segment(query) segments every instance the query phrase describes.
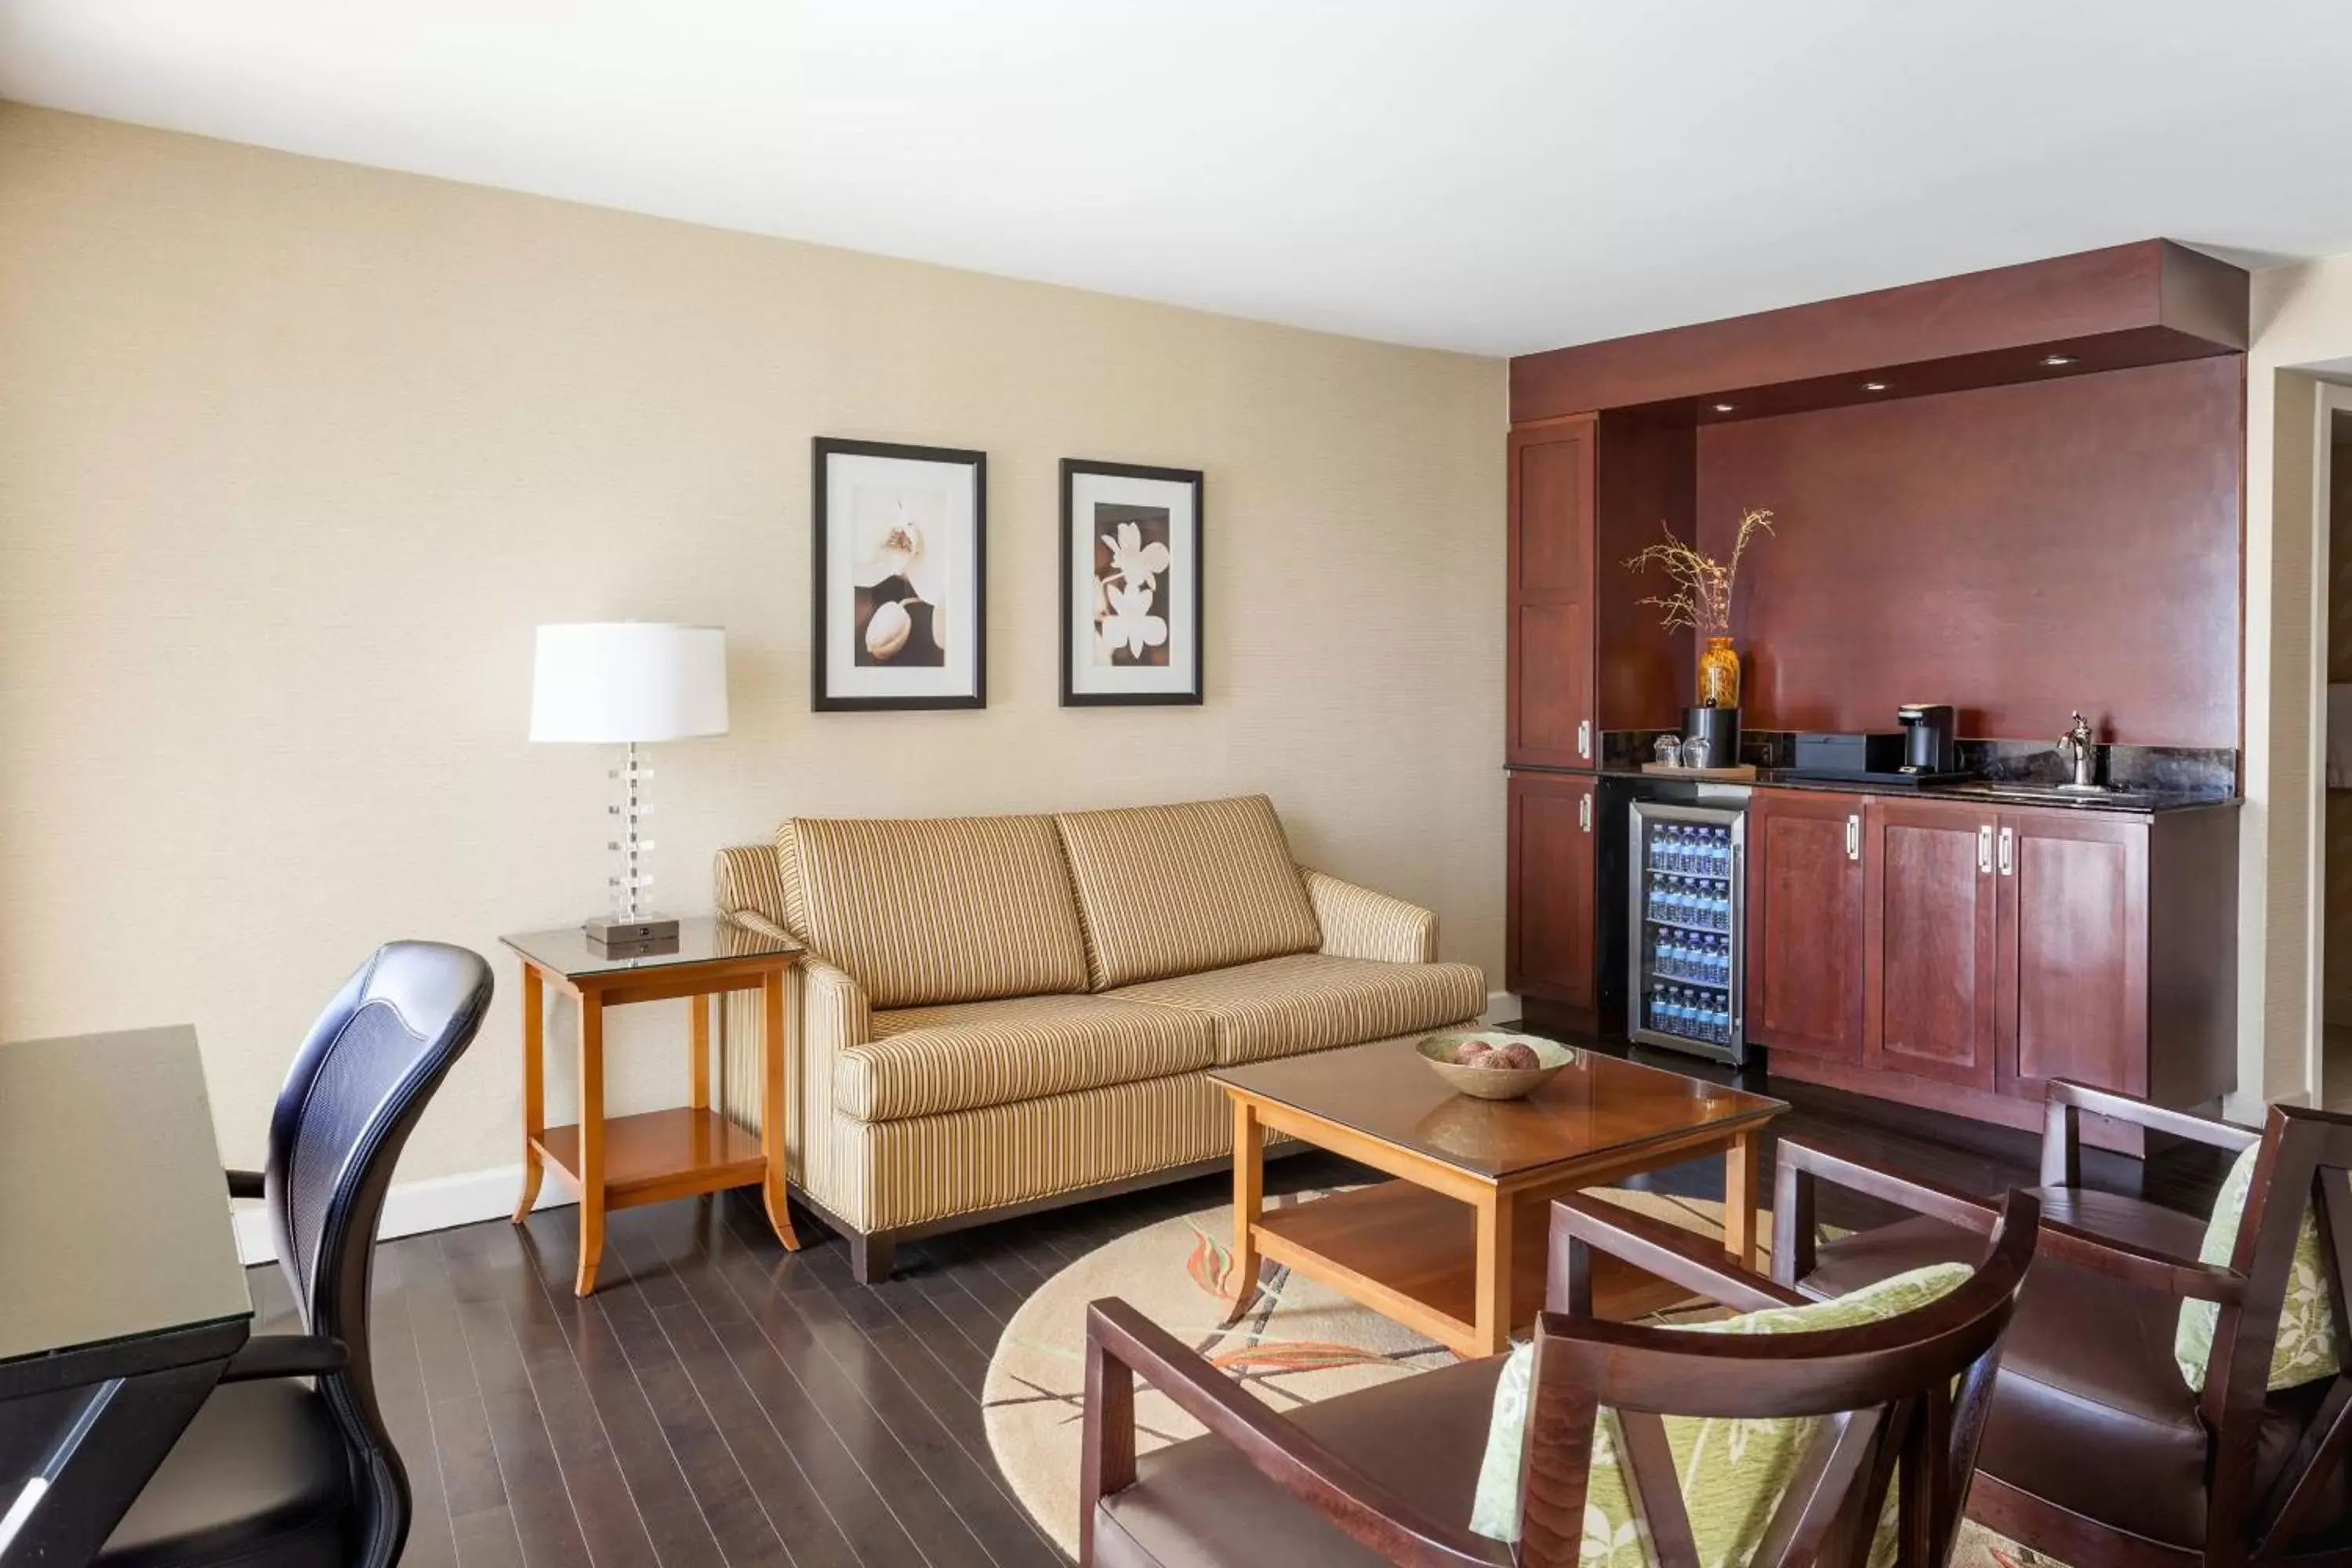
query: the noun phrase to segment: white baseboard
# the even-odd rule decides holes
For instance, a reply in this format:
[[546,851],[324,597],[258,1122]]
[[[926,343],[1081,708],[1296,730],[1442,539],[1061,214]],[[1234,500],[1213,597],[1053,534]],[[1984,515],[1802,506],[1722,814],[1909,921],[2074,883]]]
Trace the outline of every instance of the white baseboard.
[[[393,1184],[387,1194],[379,1226],[379,1237],[390,1238],[441,1229],[510,1215],[521,1183],[521,1165],[517,1163],[473,1173]],[[273,1261],[275,1253],[267,1211],[257,1204],[239,1204],[233,1215],[241,1260],[248,1266]],[[576,1196],[559,1175],[543,1177],[535,1209],[576,1204]]]

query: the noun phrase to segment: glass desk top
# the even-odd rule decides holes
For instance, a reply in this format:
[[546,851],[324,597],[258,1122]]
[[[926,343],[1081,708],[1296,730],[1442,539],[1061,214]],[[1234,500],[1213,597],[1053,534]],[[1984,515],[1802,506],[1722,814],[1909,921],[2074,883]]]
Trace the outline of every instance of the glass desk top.
[[1523,1100],[1489,1101],[1457,1093],[1416,1054],[1412,1038],[1212,1069],[1212,1080],[1257,1099],[1276,1102],[1317,1119],[1487,1178],[1503,1178],[1591,1156],[1636,1152],[1644,1146],[1705,1132],[1730,1133],[1761,1124],[1788,1109],[1786,1102],[1579,1047],[1571,1063]]
[[233,1230],[231,1208],[194,1030],[183,1026],[0,1045],[0,1363],[102,1344],[139,1340],[250,1319],[253,1310]]
[[674,948],[664,945],[649,949],[636,946],[609,950],[590,939],[583,929],[576,927],[501,936],[500,942],[541,968],[570,979],[632,972],[656,971],[666,968],[740,958],[793,955],[803,952],[801,944],[787,938],[775,938],[718,917],[680,918],[678,939]]

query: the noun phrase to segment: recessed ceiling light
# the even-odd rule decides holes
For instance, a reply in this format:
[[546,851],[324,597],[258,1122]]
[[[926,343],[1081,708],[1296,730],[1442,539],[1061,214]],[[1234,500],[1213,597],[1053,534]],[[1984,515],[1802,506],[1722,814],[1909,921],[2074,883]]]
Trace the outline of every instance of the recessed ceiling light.
[[1880,381],[1870,381],[1863,384],[1863,391],[1873,393],[1887,391],[1887,384]]
[[2067,354],[2053,353],[2043,357],[2040,362],[2043,366],[2056,368],[2070,365],[2076,362],[2074,357]]
[[1718,402],[1713,405],[1714,411],[1719,413],[1728,413],[1734,411],[1736,405],[1727,402]]

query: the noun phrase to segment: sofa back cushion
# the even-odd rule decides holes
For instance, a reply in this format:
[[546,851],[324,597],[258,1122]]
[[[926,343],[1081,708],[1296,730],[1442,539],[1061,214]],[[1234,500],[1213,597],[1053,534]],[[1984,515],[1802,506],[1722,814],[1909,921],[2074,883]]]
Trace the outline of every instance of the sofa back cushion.
[[1321,931],[1270,801],[1262,795],[1191,804],[1065,814],[1056,817],[1084,923],[1086,957],[1093,987],[1099,990],[1318,949]]
[[816,954],[855,978],[875,1008],[895,1008],[1084,991],[1087,977],[1086,946],[1055,826],[1045,816],[995,816],[939,819],[792,819],[780,827],[778,847],[793,930]]

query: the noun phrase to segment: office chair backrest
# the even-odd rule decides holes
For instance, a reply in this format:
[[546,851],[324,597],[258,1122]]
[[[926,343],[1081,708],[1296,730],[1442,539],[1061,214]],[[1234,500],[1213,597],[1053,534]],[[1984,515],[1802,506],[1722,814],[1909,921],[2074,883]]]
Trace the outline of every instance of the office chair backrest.
[[397,1553],[408,1515],[406,1478],[377,1409],[370,1363],[369,1300],[373,1245],[384,1197],[398,1155],[427,1100],[479,1028],[493,992],[492,973],[483,958],[462,948],[435,942],[398,942],[384,945],[349,980],[314,1025],[291,1068],[273,1113],[264,1189],[278,1255],[308,1333],[341,1340],[351,1355],[349,1369],[320,1379],[319,1385],[351,1451],[362,1502],[362,1563],[387,1564]]

